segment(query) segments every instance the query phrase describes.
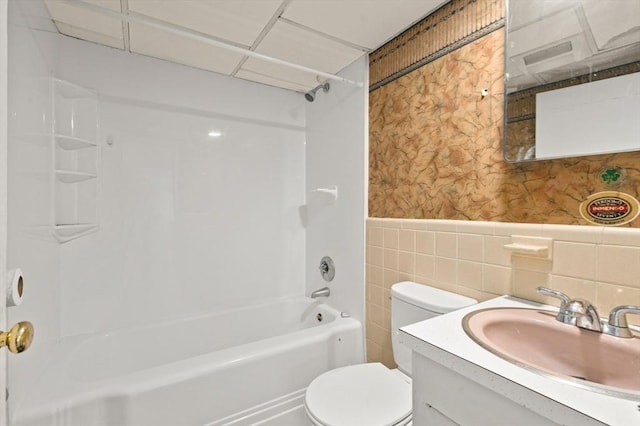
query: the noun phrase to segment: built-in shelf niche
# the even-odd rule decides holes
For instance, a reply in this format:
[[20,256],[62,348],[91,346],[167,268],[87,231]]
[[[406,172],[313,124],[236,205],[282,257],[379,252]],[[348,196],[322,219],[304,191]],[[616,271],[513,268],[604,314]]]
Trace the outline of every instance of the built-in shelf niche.
[[99,116],[97,93],[93,91],[63,80],[53,79],[52,97],[53,114],[52,142],[53,146],[53,208],[52,233],[57,240],[62,243],[97,231],[99,223],[97,210],[99,149],[97,143]]

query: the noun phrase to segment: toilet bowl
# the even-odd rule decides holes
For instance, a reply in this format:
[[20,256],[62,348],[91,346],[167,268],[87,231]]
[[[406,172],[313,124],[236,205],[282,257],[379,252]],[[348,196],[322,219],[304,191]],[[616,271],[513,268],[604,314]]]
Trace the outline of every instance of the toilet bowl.
[[380,363],[368,363],[338,368],[323,374],[314,380],[308,388],[305,397],[305,409],[308,417],[315,426],[359,425],[407,425],[411,420],[411,379],[397,370],[391,370]]
[[411,350],[398,342],[399,328],[410,324],[477,303],[478,302],[470,298],[412,282],[405,281],[393,285],[391,289],[392,339],[394,359],[398,365],[399,369],[390,369],[380,363],[370,363],[347,366],[328,371],[314,379],[306,390],[304,405],[307,417],[314,426],[374,426],[411,425],[412,413]]

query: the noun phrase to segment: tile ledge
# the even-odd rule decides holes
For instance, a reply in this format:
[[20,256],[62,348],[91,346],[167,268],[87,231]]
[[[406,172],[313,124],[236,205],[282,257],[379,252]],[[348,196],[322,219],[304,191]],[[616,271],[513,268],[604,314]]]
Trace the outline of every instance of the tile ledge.
[[504,222],[434,219],[390,218],[368,217],[366,226],[421,231],[435,231],[494,236],[510,236],[516,234],[523,234],[542,237],[551,237],[560,241],[567,241],[640,247],[640,228],[622,228],[601,226],[579,225],[551,224]]

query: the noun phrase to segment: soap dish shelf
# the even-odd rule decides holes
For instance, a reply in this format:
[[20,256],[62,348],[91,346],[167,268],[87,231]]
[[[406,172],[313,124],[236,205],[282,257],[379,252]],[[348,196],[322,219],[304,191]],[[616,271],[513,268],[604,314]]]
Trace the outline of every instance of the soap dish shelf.
[[50,227],[54,238],[61,244],[97,231],[99,227],[98,213],[99,171],[99,148],[98,144],[99,116],[99,106],[97,92],[63,80],[53,78],[51,89],[52,102],[51,107],[52,122],[49,136],[52,146],[53,159],[51,184],[53,197]]
[[553,242],[553,238],[523,236],[513,235],[511,238],[511,243],[504,245],[504,248],[510,251],[514,255],[526,256],[547,259],[551,260]]

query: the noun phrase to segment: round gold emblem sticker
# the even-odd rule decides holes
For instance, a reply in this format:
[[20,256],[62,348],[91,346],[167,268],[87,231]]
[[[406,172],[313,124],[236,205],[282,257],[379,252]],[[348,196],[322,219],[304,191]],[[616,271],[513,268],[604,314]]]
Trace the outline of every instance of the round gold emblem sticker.
[[614,191],[606,191],[596,193],[591,195],[580,204],[580,213],[583,218],[593,224],[609,226],[617,226],[629,223],[635,219],[640,212],[640,204],[637,199],[630,195],[625,193]]

